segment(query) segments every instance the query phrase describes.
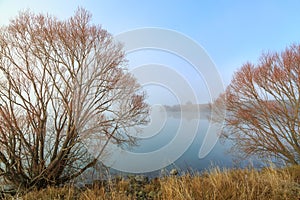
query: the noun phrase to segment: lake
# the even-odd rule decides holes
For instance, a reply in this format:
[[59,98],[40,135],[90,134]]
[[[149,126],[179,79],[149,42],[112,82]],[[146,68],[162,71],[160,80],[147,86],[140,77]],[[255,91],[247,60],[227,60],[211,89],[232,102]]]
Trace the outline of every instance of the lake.
[[[131,153],[122,152],[110,157],[110,167],[118,171],[113,170],[114,172],[127,174],[127,172],[132,173],[145,174],[148,176],[157,176],[164,170],[169,171],[174,168],[175,168],[182,172],[199,172],[216,166],[223,168],[242,167],[241,163],[237,164],[234,160],[234,157],[228,152],[232,146],[229,142],[225,142],[218,140],[215,143],[208,140],[205,141],[211,143],[211,149],[203,158],[199,158],[199,151],[209,133],[207,131],[209,126],[208,113],[204,112],[199,114],[190,111],[188,112],[173,112],[164,110],[160,107],[153,107],[151,114],[151,123],[146,127],[144,127],[142,132],[138,141],[138,145],[126,150]],[[249,164],[249,162],[243,162],[243,166]]]
[[[157,177],[175,168],[181,173],[188,172],[199,172],[210,169],[217,166],[221,168],[245,167],[250,165],[256,167],[261,167],[261,163],[254,159],[237,163],[234,156],[228,152],[232,146],[227,140],[226,142],[218,140],[214,142],[206,140],[207,144],[212,144],[211,149],[206,155],[201,158],[199,156],[200,149],[209,133],[207,133],[209,127],[208,112],[195,113],[190,111],[186,112],[179,112],[167,111],[160,106],[157,107],[153,106],[151,114],[151,121],[148,126],[144,127],[142,132],[139,136],[138,145],[124,150],[115,145],[109,146],[108,151],[108,156],[101,161],[109,168],[110,175],[142,174],[151,177]],[[107,174],[105,171],[101,174]],[[94,178],[99,178],[95,176]]]
[[[144,139],[139,140],[139,146],[130,150],[136,153],[145,153],[153,151],[158,151],[162,148],[167,145],[179,134],[178,130],[180,126],[184,127],[183,133],[182,140],[189,138],[190,141],[185,142],[186,147],[184,152],[176,152],[177,147],[182,145],[179,141],[178,146],[174,146],[168,153],[158,155],[167,160],[171,157],[175,157],[174,152],[178,154],[182,154],[179,158],[170,164],[166,169],[176,168],[185,171],[201,171],[210,168],[211,166],[230,167],[234,167],[233,158],[228,152],[230,148],[229,142],[225,143],[218,140],[209,153],[203,158],[199,158],[199,154],[200,148],[203,143],[208,130],[209,122],[208,118],[202,114],[199,119],[193,112],[189,112],[185,113],[184,117],[180,117],[182,116],[180,112],[167,112],[167,116],[165,120],[163,116],[156,115],[156,120],[164,121],[163,126],[157,132],[154,136]],[[192,137],[188,134],[195,134],[195,137]],[[152,127],[150,130],[151,132],[156,127]],[[154,161],[149,160],[149,164]],[[198,123],[198,126],[195,130],[195,128]]]

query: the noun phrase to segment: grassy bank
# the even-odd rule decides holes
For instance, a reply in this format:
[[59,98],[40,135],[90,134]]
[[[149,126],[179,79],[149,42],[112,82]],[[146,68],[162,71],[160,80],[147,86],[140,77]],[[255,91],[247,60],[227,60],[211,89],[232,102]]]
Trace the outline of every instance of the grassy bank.
[[[167,200],[171,199],[180,200],[220,199],[240,199],[251,200],[258,199],[262,200],[267,199],[300,199],[300,166],[287,167],[289,168],[280,169],[268,168],[258,171],[254,169],[248,169],[222,170],[215,168],[207,172],[201,174],[163,177],[150,180],[140,181],[132,177],[130,178],[115,180],[102,185],[94,185],[93,187],[81,189],[75,189],[74,187],[50,188],[44,190],[31,192],[18,197],[25,200],[38,199],[80,199],[84,200],[101,199],[117,200],[150,199],[158,199]],[[12,197],[8,197],[5,199],[12,199]]]

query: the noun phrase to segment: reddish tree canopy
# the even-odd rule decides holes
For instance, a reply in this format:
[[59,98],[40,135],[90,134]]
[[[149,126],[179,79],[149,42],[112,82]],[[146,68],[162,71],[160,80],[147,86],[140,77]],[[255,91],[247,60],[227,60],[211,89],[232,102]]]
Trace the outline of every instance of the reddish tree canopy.
[[[0,174],[5,180],[19,188],[42,187],[64,183],[78,176],[96,163],[97,158],[89,157],[84,145],[86,139],[95,138],[102,141],[103,146],[98,146],[99,153],[96,157],[100,156],[108,141],[120,144],[126,143],[131,145],[134,141],[133,134],[128,132],[130,128],[147,122],[148,107],[145,101],[145,94],[141,90],[135,79],[124,67],[126,63],[121,45],[113,41],[112,36],[105,30],[98,26],[90,24],[91,15],[85,9],[78,9],[74,16],[66,20],[62,21],[47,15],[36,15],[29,12],[22,13],[6,27],[1,27],[0,39]],[[129,131],[138,131],[136,128]]]
[[263,54],[257,64],[248,63],[242,66],[240,70],[235,73],[233,78],[225,93],[216,102],[217,106],[225,102],[224,106],[219,106],[219,109],[226,109],[225,127],[222,136],[226,138],[234,141],[233,149],[240,151],[245,156],[254,155],[258,155],[262,158],[275,158],[290,164],[300,164],[300,80],[300,45],[292,45],[281,53],[273,53]]

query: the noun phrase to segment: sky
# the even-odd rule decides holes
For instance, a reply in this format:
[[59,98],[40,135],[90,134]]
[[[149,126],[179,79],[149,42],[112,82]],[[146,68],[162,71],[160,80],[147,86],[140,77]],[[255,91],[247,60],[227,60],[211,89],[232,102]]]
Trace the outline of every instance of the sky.
[[[263,52],[274,51],[282,51],[288,46],[294,43],[300,43],[300,1],[253,0],[251,1],[235,0],[190,1],[169,0],[161,1],[157,0],[145,1],[130,0],[126,1],[116,0],[105,1],[79,0],[68,1],[56,0],[47,1],[33,0],[20,1],[14,0],[0,0],[0,25],[7,25],[10,19],[14,18],[20,11],[28,9],[36,13],[40,12],[52,14],[62,19],[72,16],[77,8],[82,7],[91,12],[93,16],[92,22],[95,24],[101,24],[103,28],[107,30],[114,35],[130,30],[147,27],[154,27],[173,30],[188,37],[203,47],[214,63],[222,79],[225,86],[229,84],[233,74],[245,63],[248,61],[256,63]],[[185,76],[196,91],[200,103],[210,100],[202,97],[208,95],[209,91],[203,92],[204,82],[198,83],[193,76],[180,70],[177,65],[184,65],[184,63],[176,58],[166,55],[165,58],[167,64],[173,65]],[[153,58],[155,63],[162,62],[156,52],[149,51],[144,60],[138,55],[129,55],[129,59],[137,60],[134,64],[146,63]],[[166,92],[161,92],[162,97]],[[162,101],[164,103],[170,100]]]

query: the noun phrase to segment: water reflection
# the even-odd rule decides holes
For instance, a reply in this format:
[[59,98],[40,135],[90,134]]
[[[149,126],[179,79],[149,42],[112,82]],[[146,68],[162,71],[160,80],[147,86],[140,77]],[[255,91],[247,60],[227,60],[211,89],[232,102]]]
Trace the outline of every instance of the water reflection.
[[[117,162],[127,166],[136,168],[138,172],[141,167],[150,168],[159,164],[166,166],[167,170],[175,167],[183,171],[201,171],[216,165],[222,168],[230,168],[237,165],[233,161],[233,157],[228,152],[232,145],[228,142],[222,143],[218,141],[207,155],[202,158],[199,157],[199,151],[202,145],[210,124],[209,118],[210,114],[209,110],[198,112],[194,112],[190,110],[185,110],[181,112],[171,111],[167,108],[163,106],[157,106],[152,110],[151,117],[151,122],[149,126],[144,128],[144,131],[138,142],[138,146],[131,148],[127,150],[135,154],[145,155],[139,159],[131,159],[134,157],[127,157],[121,154],[114,157],[112,163]],[[160,174],[160,169],[146,174],[149,176],[156,176]],[[148,155],[153,154],[158,155],[155,157]]]
[[[210,112],[201,112],[199,113],[191,111],[185,111],[184,118],[187,120],[200,119],[205,120],[209,119],[210,115]],[[167,114],[168,117],[177,119],[181,119],[183,115],[182,114],[181,112],[175,111],[176,112],[172,111],[168,111]]]
[[[209,168],[213,164],[224,167],[231,167],[235,164],[232,162],[232,158],[227,152],[230,146],[229,144],[222,144],[218,141],[212,150],[207,156],[202,159],[198,157],[199,150],[204,140],[209,124],[208,119],[210,115],[210,112],[196,112],[184,110],[183,112],[171,111],[168,109],[161,108],[159,112],[155,116],[158,118],[154,121],[160,120],[165,121],[164,127],[160,129],[160,132],[149,138],[140,140],[139,142],[139,146],[134,148],[132,151],[138,153],[145,153],[154,151],[158,151],[173,140],[177,133],[178,129],[181,125],[185,127],[184,134],[186,134],[182,140],[188,137],[194,131],[195,124],[198,126],[196,135],[190,143],[188,147],[177,160],[170,165],[169,168],[173,168],[175,166],[185,171],[187,170],[200,171],[204,169]],[[175,149],[165,154],[160,154],[166,161],[173,156]],[[166,115],[168,119],[163,119]],[[178,147],[182,144],[178,143]],[[148,162],[150,163],[153,161],[149,160]]]

